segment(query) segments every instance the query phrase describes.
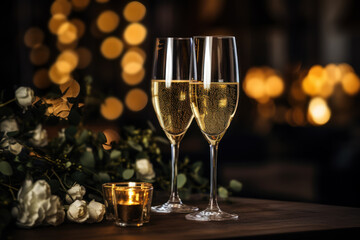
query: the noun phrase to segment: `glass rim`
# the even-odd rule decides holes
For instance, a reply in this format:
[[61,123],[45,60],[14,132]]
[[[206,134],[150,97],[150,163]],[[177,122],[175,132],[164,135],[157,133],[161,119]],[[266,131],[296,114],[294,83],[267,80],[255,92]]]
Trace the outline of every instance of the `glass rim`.
[[153,185],[151,183],[145,182],[111,182],[107,183],[104,183],[103,182],[102,187],[113,187],[114,185],[114,189],[117,188],[134,188],[149,189],[153,189]]
[[175,40],[192,40],[192,37],[156,37],[157,40],[166,40],[171,38]]
[[209,37],[221,39],[235,39],[235,36],[227,35],[216,35],[212,36],[193,36],[194,40],[196,38],[201,39],[205,39],[203,38]]

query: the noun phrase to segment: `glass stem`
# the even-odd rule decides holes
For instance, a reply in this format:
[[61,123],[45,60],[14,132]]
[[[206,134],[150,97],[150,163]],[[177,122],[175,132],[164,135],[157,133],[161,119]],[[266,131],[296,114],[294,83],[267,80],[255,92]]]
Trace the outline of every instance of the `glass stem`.
[[208,210],[213,211],[219,211],[220,209],[218,205],[217,198],[217,164],[218,146],[218,142],[214,143],[216,144],[210,144],[210,198],[208,208]]
[[172,203],[177,203],[181,204],[181,201],[178,193],[177,182],[178,168],[177,170],[179,151],[179,147],[180,143],[178,142],[171,144],[172,166],[172,173],[171,192],[169,202]]

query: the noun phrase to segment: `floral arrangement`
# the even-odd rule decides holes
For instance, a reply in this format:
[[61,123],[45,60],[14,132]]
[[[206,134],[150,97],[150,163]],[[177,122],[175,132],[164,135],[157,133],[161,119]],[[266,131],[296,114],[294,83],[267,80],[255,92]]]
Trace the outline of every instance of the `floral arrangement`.
[[[154,128],[150,123],[148,128],[143,129],[132,126],[124,126],[120,131],[121,135],[118,141],[108,142],[103,132],[96,133],[84,127],[81,115],[84,106],[78,97],[80,90],[75,90],[71,87],[79,85],[74,79],[72,82],[61,85],[59,89],[45,97],[35,97],[33,89],[26,87],[19,87],[15,92],[15,98],[11,100],[3,99],[4,93],[0,96],[0,218],[5,220],[0,224],[0,231],[15,218],[18,226],[27,228],[42,225],[60,225],[66,217],[70,221],[81,223],[85,222],[92,223],[102,221],[105,211],[102,200],[101,183],[115,181],[143,181],[152,182],[157,189],[168,190],[169,186],[170,165],[162,161],[159,145],[168,142],[155,134]],[[179,166],[178,188],[183,198],[189,197],[191,192],[206,192],[208,187],[208,180],[202,176],[202,162],[191,163],[187,157]],[[57,137],[49,139],[45,126],[65,126],[58,133]],[[241,191],[241,183],[233,179],[228,186],[234,191]],[[229,194],[228,188],[220,187],[219,192],[220,196],[226,198]]]

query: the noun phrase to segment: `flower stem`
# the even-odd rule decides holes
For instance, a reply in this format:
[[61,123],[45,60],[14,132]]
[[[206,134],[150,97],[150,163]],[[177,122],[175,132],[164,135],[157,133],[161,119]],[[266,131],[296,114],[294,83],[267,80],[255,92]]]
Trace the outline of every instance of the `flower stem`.
[[4,103],[0,104],[0,108],[5,106],[10,103],[16,101],[16,98],[15,98],[13,99],[12,99]]

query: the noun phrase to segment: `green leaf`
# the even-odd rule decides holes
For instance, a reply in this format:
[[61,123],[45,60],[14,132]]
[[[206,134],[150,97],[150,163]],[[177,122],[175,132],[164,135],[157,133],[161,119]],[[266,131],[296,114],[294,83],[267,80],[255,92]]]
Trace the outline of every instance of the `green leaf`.
[[219,187],[218,189],[218,193],[220,198],[228,198],[228,194],[229,194],[227,189],[223,187]]
[[71,167],[72,163],[69,161],[65,163],[65,168],[67,168]]
[[155,136],[153,139],[154,141],[162,143],[168,145],[170,144],[168,140],[166,138],[159,136]]
[[107,141],[107,139],[104,133],[102,132],[98,132],[97,139],[100,144],[105,144]]
[[104,172],[99,172],[98,175],[100,182],[104,183],[106,182],[110,182],[111,179],[108,173]]
[[0,164],[0,171],[3,175],[10,176],[14,173],[13,172],[11,165],[6,161],[1,161]]
[[101,161],[103,158],[104,153],[102,149],[99,147],[98,150],[98,156]]
[[86,151],[81,155],[80,159],[80,163],[84,166],[88,168],[94,168],[95,166],[95,161],[94,156],[92,152],[93,151]]
[[132,149],[139,151],[140,153],[143,149],[142,146],[138,144],[131,140],[127,140],[129,141],[127,142],[131,148],[134,148]]
[[134,169],[125,169],[122,174],[122,177],[126,180],[131,179],[129,178],[133,177],[134,173],[135,173]]
[[24,172],[25,171],[25,167],[23,165],[19,165],[19,167],[18,165],[16,169],[21,172]]
[[242,183],[238,181],[233,179],[234,180],[231,180],[229,185],[232,190],[236,192],[240,192],[242,189],[243,185]]
[[193,164],[192,165],[193,172],[196,174],[198,174],[201,169],[202,169],[203,163],[199,161],[198,161]]
[[83,144],[86,140],[89,135],[88,131],[87,130],[83,130],[80,134],[80,136],[76,139],[76,143],[79,145]]
[[116,159],[120,157],[121,156],[121,152],[118,150],[115,149],[111,151],[110,156],[111,159]]
[[187,180],[186,175],[182,173],[178,175],[177,178],[177,185],[179,186],[177,186],[179,189],[183,187],[185,184]]

